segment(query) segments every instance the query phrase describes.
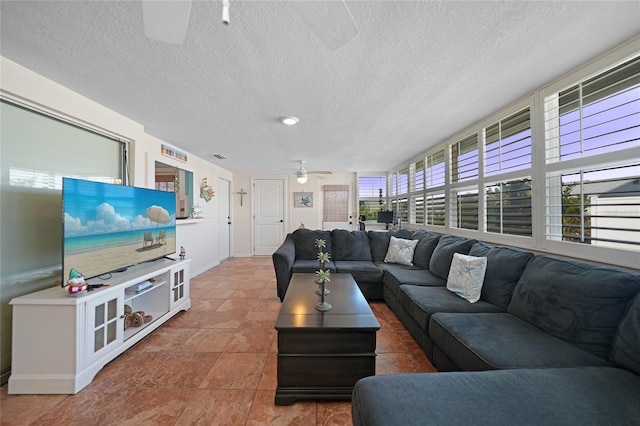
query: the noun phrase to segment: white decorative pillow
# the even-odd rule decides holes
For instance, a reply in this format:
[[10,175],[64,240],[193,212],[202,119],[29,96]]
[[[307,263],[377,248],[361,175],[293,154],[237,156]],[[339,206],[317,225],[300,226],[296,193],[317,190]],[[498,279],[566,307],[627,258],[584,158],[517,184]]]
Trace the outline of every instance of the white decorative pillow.
[[412,240],[402,239],[391,236],[387,253],[384,262],[387,263],[394,263],[412,266],[413,256],[418,240]]
[[446,287],[450,291],[467,300],[471,303],[477,302],[480,297],[487,264],[487,257],[476,257],[454,253],[454,255],[449,273]]

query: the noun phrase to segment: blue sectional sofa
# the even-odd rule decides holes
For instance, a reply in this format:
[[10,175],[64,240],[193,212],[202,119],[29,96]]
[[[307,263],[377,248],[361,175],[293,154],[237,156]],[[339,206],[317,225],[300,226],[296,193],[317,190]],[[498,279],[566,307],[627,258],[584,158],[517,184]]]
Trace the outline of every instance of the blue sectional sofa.
[[[324,231],[296,230],[273,255],[278,285],[278,295],[283,299],[291,274],[295,272],[314,272],[317,268],[315,238],[324,238],[333,259],[331,267],[336,272],[350,272],[368,299],[383,299],[397,315],[431,360],[440,373],[378,376],[361,379],[354,388],[352,410],[354,425],[473,424],[640,424],[640,274],[620,268],[586,263],[565,258],[532,253],[513,247],[495,247],[470,239],[424,231]],[[448,290],[446,285],[454,253],[487,258],[486,270],[479,300],[473,304]],[[384,262],[391,236],[416,241],[411,265]]]

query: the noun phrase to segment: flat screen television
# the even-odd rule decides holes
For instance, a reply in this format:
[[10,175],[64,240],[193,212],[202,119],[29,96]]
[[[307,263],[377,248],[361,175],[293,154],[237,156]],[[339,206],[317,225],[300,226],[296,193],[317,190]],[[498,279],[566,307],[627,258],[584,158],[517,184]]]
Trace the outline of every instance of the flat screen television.
[[389,224],[394,222],[394,212],[392,211],[378,211],[377,223],[380,223]]
[[63,240],[63,284],[69,277],[69,273],[72,268],[82,274],[88,279],[124,269],[130,266],[164,257],[176,252],[176,210],[175,193],[150,189],[69,178],[64,178],[62,194]]

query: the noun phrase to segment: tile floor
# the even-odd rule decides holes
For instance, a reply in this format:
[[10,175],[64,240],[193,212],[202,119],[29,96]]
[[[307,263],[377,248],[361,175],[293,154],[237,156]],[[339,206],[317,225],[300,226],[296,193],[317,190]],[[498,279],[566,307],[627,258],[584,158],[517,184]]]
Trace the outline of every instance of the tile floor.
[[[191,280],[192,309],[176,316],[145,339],[103,368],[90,385],[75,395],[7,395],[7,385],[0,388],[0,424],[5,425],[217,425],[351,425],[350,402],[298,402],[290,406],[275,406],[277,344],[274,326],[280,307],[275,288],[275,278],[270,257],[233,258]],[[381,325],[377,338],[376,374],[436,371],[428,359],[404,327],[383,302],[375,302],[370,304]]]

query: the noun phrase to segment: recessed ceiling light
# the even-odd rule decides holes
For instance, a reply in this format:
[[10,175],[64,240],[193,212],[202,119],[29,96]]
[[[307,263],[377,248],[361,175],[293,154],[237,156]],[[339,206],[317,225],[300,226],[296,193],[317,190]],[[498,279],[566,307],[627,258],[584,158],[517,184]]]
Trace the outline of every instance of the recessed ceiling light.
[[280,119],[283,124],[290,126],[292,126],[298,123],[299,122],[299,118],[294,116],[285,116]]

